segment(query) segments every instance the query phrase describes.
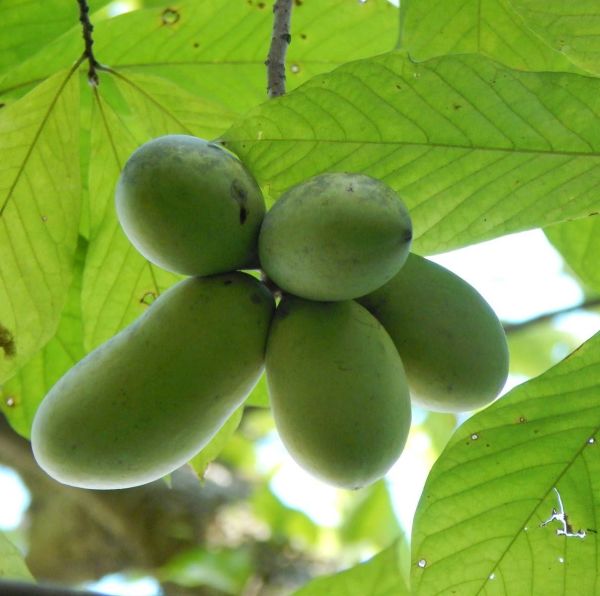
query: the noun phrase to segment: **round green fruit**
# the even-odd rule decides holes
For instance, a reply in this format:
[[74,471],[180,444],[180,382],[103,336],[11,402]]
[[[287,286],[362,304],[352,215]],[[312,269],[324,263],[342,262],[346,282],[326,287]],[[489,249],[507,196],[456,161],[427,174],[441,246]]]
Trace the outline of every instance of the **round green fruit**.
[[410,398],[402,363],[392,341],[386,331],[370,313],[354,301],[319,303],[288,296],[279,305],[269,334],[266,357],[266,373],[274,420],[282,441],[293,458],[308,471],[330,484],[351,489],[363,487],[382,477],[398,458],[406,442],[411,420]]
[[258,232],[265,212],[264,200],[260,189],[250,173],[238,159],[214,143],[196,137],[183,135],[167,135],[153,140],[139,147],[128,160],[121,174],[116,191],[116,206],[118,218],[128,238],[144,257],[162,268],[181,274],[204,276],[256,265]]
[[266,274],[282,289],[297,296],[318,301],[330,301],[351,299],[371,292],[385,283],[399,271],[408,255],[412,237],[412,225],[407,209],[395,191],[379,180],[361,174],[329,173],[312,178],[290,189],[280,197],[264,218],[259,237],[259,254],[261,265]]
[[469,411],[483,406],[494,400],[504,386],[508,372],[508,348],[503,328],[491,307],[475,289],[461,278],[441,266],[411,253],[401,271],[386,285],[359,300],[383,325],[393,339],[404,364],[414,402],[428,409],[446,412]]
[[260,282],[242,272],[203,278],[189,278],[177,284],[160,296],[138,320],[88,355],[59,380],[44,399],[34,418],[31,437],[34,455],[41,468],[61,483],[92,489],[126,488],[146,483],[168,474],[194,456],[214,435],[250,392],[263,370],[266,339],[274,308],[273,296]]

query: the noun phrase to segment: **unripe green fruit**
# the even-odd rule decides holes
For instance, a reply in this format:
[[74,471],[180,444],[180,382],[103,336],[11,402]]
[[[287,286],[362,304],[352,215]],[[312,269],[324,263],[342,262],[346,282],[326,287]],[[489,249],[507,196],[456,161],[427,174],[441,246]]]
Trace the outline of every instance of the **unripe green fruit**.
[[446,412],[459,412],[472,410],[490,403],[503,388],[508,372],[508,348],[503,328],[493,310],[476,290],[461,278],[439,265],[411,253],[401,271],[386,285],[359,300],[383,325],[393,339],[404,364],[414,402],[428,409]]
[[276,312],[267,343],[266,366],[267,380],[276,427],[284,444],[294,459],[308,471],[330,484],[351,489],[362,487],[382,477],[398,458],[405,444],[411,421],[410,399],[402,363],[391,339],[384,329],[370,313],[354,301],[319,303],[288,296],[283,299]]
[[35,459],[48,474],[63,483],[84,488],[103,489],[125,488],[149,482],[169,473],[186,462],[207,443],[250,392],[262,372],[267,335],[274,308],[273,297],[260,282],[243,273],[233,273],[205,278],[188,278],[162,294],[138,320],[88,355],[59,380],[44,399],[34,418],[31,437]]
[[412,225],[407,209],[395,191],[379,180],[361,174],[329,173],[312,178],[290,189],[282,195],[265,216],[259,238],[259,255],[262,268],[277,285],[287,292],[304,298],[321,301],[347,300],[371,292],[392,278],[402,266],[408,254],[412,236]]
[[256,264],[258,234],[265,211],[263,196],[253,177],[239,160],[216,144],[192,136],[180,135],[167,135],[155,139],[141,146],[129,158],[121,174],[116,191],[116,207],[119,220],[128,238],[144,257],[162,268],[182,274],[203,276],[240,269]]

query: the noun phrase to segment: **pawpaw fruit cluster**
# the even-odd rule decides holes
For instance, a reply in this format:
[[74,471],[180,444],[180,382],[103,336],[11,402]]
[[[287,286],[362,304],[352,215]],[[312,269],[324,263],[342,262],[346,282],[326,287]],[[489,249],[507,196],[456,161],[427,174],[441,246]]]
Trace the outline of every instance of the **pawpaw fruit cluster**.
[[[51,389],[36,414],[32,430],[33,451],[40,465],[58,481],[88,488],[121,488],[149,482],[173,471],[203,447],[245,399],[265,369],[275,425],[286,448],[302,467],[332,485],[353,489],[368,485],[384,475],[401,454],[411,425],[411,400],[425,407],[452,412],[478,408],[495,399],[507,377],[508,354],[503,330],[491,308],[471,286],[444,268],[411,253],[412,221],[403,200],[386,183],[358,173],[326,173],[289,188],[267,212],[260,189],[241,161],[215,143],[181,135],[170,135],[150,141],[134,152],[123,169],[116,191],[116,212],[127,236],[148,260],[171,271],[191,275],[160,296],[138,320],[84,358]],[[239,270],[260,267],[263,281]]]

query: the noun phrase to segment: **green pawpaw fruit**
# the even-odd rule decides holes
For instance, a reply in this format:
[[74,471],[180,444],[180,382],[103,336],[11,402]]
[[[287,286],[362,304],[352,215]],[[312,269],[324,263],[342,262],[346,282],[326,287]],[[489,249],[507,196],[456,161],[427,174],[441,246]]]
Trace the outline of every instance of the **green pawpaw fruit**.
[[379,180],[361,174],[329,173],[312,178],[290,189],[280,197],[264,218],[259,237],[259,255],[262,269],[281,289],[300,297],[320,301],[347,300],[369,293],[384,284],[400,270],[408,254],[412,237],[412,224],[407,209],[395,191]]
[[34,456],[41,467],[51,476],[63,483],[84,488],[101,489],[125,488],[149,482],[169,473],[186,462],[208,442],[249,393],[263,370],[266,341],[274,306],[272,295],[259,281],[244,273],[232,273],[204,278],[189,278],[177,284],[160,296],[138,320],[89,354],[59,380],[44,399],[34,418],[31,437]]
[[445,412],[459,412],[472,410],[490,403],[503,388],[508,375],[508,351],[506,339],[502,326],[491,307],[475,289],[461,278],[443,267],[422,257],[411,254],[401,271],[384,286],[359,300],[384,326],[394,341],[404,364],[413,400],[417,404],[429,409]]
[[266,357],[266,375],[275,423],[282,441],[293,458],[308,471],[330,484],[353,489],[367,485],[382,477],[398,458],[406,442],[411,420],[410,398],[402,363],[391,339],[379,322],[365,309],[353,301],[321,303],[288,296],[278,306],[269,335]]
[[116,207],[118,218],[128,238],[144,257],[163,268],[180,274],[206,276],[256,265],[258,233],[265,211],[265,203],[260,189],[251,174],[237,158],[214,143],[196,137],[183,135],[165,135],[140,146],[129,158],[121,174],[116,190]]

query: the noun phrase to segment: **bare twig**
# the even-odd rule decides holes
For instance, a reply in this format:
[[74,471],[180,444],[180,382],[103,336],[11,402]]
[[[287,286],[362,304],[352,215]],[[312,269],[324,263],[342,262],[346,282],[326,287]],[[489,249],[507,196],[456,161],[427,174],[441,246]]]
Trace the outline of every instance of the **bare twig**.
[[83,54],[84,59],[88,60],[89,67],[88,72],[88,81],[93,86],[97,86],[99,82],[97,71],[101,66],[97,61],[94,56],[92,47],[94,42],[92,37],[92,33],[94,28],[89,19],[89,8],[87,0],[76,0],[78,1],[80,13],[79,20],[82,25],[82,35],[84,40],[85,48]]
[[547,322],[558,316],[567,314],[581,310],[588,310],[600,306],[600,296],[590,299],[580,304],[568,307],[540,315],[524,321],[522,322],[511,324],[504,324],[504,329],[506,333],[516,332],[535,325]]
[[273,31],[270,48],[266,62],[268,83],[267,88],[268,94],[271,99],[285,94],[285,58],[288,46],[291,42],[290,27],[292,4],[292,0],[275,0],[273,8],[274,18],[273,27]]

